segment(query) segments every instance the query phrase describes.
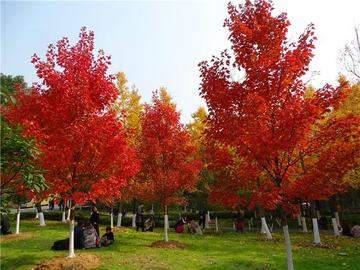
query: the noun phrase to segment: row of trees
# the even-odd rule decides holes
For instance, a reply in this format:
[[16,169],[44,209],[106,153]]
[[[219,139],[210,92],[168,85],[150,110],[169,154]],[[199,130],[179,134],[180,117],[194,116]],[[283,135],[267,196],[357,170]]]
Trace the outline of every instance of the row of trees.
[[[4,164],[7,170],[2,171],[7,180],[2,182],[8,184],[7,193],[13,192],[20,196],[32,197],[39,203],[50,195],[54,195],[67,201],[73,206],[96,200],[112,206],[121,199],[141,198],[147,200],[161,203],[165,210],[165,221],[167,205],[181,201],[181,191],[194,189],[201,163],[194,155],[195,149],[191,142],[189,133],[180,122],[180,116],[165,89],[155,92],[150,104],[140,105],[136,90],[127,89],[124,74],[118,74],[118,87],[113,83],[114,77],[106,74],[111,59],[100,50],[98,56],[94,58],[94,34],[83,28],[80,34],[80,39],[75,46],[71,46],[65,37],[55,45],[50,45],[44,61],[35,54],[32,59],[41,82],[35,84],[29,89],[22,84],[17,84],[11,100],[3,109],[5,119],[10,127],[23,126],[19,134],[26,140],[34,140],[33,146],[40,154],[26,158],[32,162],[36,168],[41,168],[42,175],[47,181],[42,190],[31,187],[19,190],[19,182],[23,181],[23,175],[11,168],[11,164]],[[70,221],[70,239],[73,240],[75,207],[71,207]],[[70,240],[69,257],[74,257],[74,243]],[[14,160],[14,166],[24,166]],[[167,229],[164,237],[167,241]]]
[[[187,127],[180,123],[180,115],[165,88],[155,92],[150,103],[142,104],[138,89],[128,87],[125,74],[107,75],[110,58],[101,50],[94,56],[94,33],[82,28],[78,42],[72,47],[66,37],[48,48],[45,60],[35,55],[31,58],[40,81],[29,89],[20,78],[1,77],[10,81],[8,89],[2,88],[2,147],[1,168],[2,176],[1,195],[33,198],[38,204],[41,217],[41,201],[51,195],[63,199],[71,205],[69,257],[74,257],[73,233],[74,229],[74,205],[96,200],[113,208],[121,201],[141,200],[160,203],[164,208],[164,239],[168,240],[167,230],[168,224],[167,207],[172,204],[186,205],[184,194],[200,189],[208,192],[212,203],[238,209],[260,209],[263,228],[271,239],[264,215],[265,210],[276,211],[281,218],[286,242],[289,269],[293,268],[287,218],[301,214],[301,203],[325,200],[349,187],[358,185],[358,163],[360,155],[360,122],[358,104],[354,100],[359,97],[359,84],[350,85],[344,78],[340,78],[338,88],[328,85],[316,90],[304,84],[302,79],[313,56],[314,26],[310,24],[296,42],[289,42],[286,36],[290,23],[284,13],[274,17],[272,4],[262,0],[248,2],[238,8],[228,4],[229,18],[224,22],[230,32],[231,52],[224,51],[220,56],[200,63],[201,81],[200,94],[206,101],[208,113],[202,108],[193,114],[193,120]],[[313,222],[315,244],[321,244],[315,216]],[[241,79],[235,81],[233,73],[244,75]]]

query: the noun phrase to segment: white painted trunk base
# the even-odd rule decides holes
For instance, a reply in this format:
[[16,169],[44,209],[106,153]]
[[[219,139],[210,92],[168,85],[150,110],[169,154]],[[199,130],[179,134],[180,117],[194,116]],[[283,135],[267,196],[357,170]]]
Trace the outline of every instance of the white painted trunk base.
[[122,225],[122,213],[118,213],[117,226],[117,227],[121,227]]
[[305,217],[303,216],[301,216],[302,230],[302,232],[307,233],[308,231]]
[[154,214],[154,210],[153,203],[151,209],[150,214],[154,215],[152,214]]
[[136,226],[136,214],[134,213],[132,217],[132,227],[135,228]]
[[318,210],[316,210],[317,219],[320,219],[321,215],[320,216],[320,211]]
[[336,218],[332,218],[332,224],[334,232],[335,237],[336,236],[340,236],[340,234]]
[[301,216],[299,214],[297,217],[297,221],[299,226],[302,226]]
[[69,207],[67,215],[67,219],[65,220],[70,221],[70,218],[71,210]]
[[35,218],[38,219],[39,217],[37,208],[35,208],[36,212],[36,214]]
[[283,229],[285,241],[286,252],[287,258],[287,269],[290,270],[294,270],[293,261],[291,245],[290,237],[289,232],[287,224],[286,226],[283,226]]
[[69,251],[68,256],[69,258],[73,258],[75,257],[74,246],[74,231],[75,221],[73,220],[71,220],[69,228],[70,229],[69,233],[70,231],[69,240]]
[[19,231],[20,225],[20,209],[19,207],[17,211],[16,226],[16,234],[19,234],[20,230]]
[[37,214],[39,214],[39,225],[42,226],[46,226],[45,219],[44,218],[44,214],[45,213],[41,212]]
[[210,214],[208,210],[205,216],[205,228],[208,229],[210,228]]
[[264,232],[265,233],[268,240],[272,240],[272,236],[267,224],[266,221],[265,217],[261,217],[262,230],[263,228]]
[[314,239],[314,244],[318,244],[317,245],[321,244],[320,234],[319,231],[318,226],[318,222],[317,218],[312,218],[313,229]]
[[113,214],[111,211],[110,218],[110,224],[111,228],[115,227],[113,225]]
[[339,213],[338,212],[334,212],[335,217],[337,222],[338,227],[341,227],[340,218],[339,217]]
[[261,219],[261,233],[265,233],[264,234],[266,233],[264,225]]
[[66,223],[66,215],[65,211],[62,211],[62,222],[65,223]]
[[164,241],[168,242],[166,241],[170,240],[168,238],[168,225],[169,227],[168,220],[168,215],[164,215]]
[[220,231],[219,230],[218,225],[218,220],[216,216],[215,218],[215,224],[216,232]]

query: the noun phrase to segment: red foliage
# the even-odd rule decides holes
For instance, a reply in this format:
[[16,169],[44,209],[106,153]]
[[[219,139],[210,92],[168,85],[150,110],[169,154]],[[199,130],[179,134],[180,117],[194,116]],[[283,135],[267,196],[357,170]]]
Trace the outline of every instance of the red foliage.
[[198,181],[198,176],[201,166],[201,161],[193,159],[196,149],[191,145],[190,136],[185,128],[180,122],[180,117],[174,105],[162,100],[155,94],[153,97],[152,104],[146,104],[144,112],[142,115],[142,136],[139,148],[139,152],[142,162],[142,167],[138,177],[138,189],[141,196],[146,200],[158,202],[165,206],[174,203],[178,203],[182,201],[181,191],[193,189]]
[[83,28],[80,33],[80,39],[75,46],[70,46],[68,39],[64,38],[59,41],[56,46],[50,45],[44,61],[34,54],[32,61],[42,82],[33,85],[30,94],[22,89],[17,97],[18,102],[6,112],[6,117],[13,123],[21,123],[25,128],[24,135],[36,137],[38,146],[43,153],[39,160],[44,171],[46,180],[54,194],[61,194],[77,203],[81,203],[88,199],[90,192],[93,199],[102,194],[100,185],[106,187],[110,190],[122,188],[125,181],[137,173],[139,165],[134,152],[126,143],[126,135],[120,122],[111,108],[117,96],[117,91],[112,81],[112,77],[106,74],[111,57],[105,55],[103,51],[99,51],[98,57],[94,58],[94,34]]
[[[232,176],[219,180],[220,186],[224,192],[232,192],[236,195],[240,190],[252,193],[248,201],[269,209],[282,205],[284,210],[295,209],[290,205],[299,197],[310,199],[323,199],[347,188],[340,182],[344,173],[355,165],[355,158],[359,156],[359,118],[351,116],[343,119],[334,119],[331,123],[323,124],[325,118],[332,108],[336,108],[343,99],[348,85],[343,81],[337,89],[328,85],[316,91],[314,97],[304,98],[306,87],[300,78],[308,71],[308,66],[313,55],[314,28],[311,23],[296,42],[287,42],[286,35],[290,24],[285,13],[276,16],[272,15],[273,9],[272,4],[264,0],[258,0],[253,3],[249,1],[237,8],[229,3],[228,10],[229,16],[224,25],[229,28],[233,54],[223,52],[220,57],[213,57],[210,64],[206,61],[200,63],[201,79],[201,95],[206,101],[209,110],[207,135],[209,141],[215,141],[223,145],[231,146],[235,151],[241,165],[237,167]],[[241,81],[234,80],[231,75],[235,69],[245,76]],[[227,196],[223,196],[224,204],[228,200]],[[301,162],[305,162],[306,169],[302,168]],[[325,188],[319,192],[320,186]]]

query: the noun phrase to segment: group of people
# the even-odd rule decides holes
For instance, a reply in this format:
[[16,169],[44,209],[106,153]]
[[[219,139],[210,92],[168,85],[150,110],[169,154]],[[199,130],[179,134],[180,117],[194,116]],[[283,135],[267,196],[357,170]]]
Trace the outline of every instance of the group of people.
[[202,223],[202,220],[199,220],[199,223],[192,219],[188,221],[186,217],[181,217],[177,222],[174,227],[175,227],[175,231],[178,233],[182,233],[186,230],[184,229],[187,228],[188,233],[195,235],[202,235],[202,231],[201,227]]
[[[99,222],[100,222],[99,213],[96,207],[94,206],[90,217],[90,221],[86,222],[79,221],[74,229],[74,248],[78,249],[99,247],[104,246],[106,247],[112,244],[115,240],[114,235],[110,226],[106,227],[106,232],[100,239]],[[68,249],[69,245],[69,238],[66,239],[55,241],[52,247],[53,250],[64,250]]]

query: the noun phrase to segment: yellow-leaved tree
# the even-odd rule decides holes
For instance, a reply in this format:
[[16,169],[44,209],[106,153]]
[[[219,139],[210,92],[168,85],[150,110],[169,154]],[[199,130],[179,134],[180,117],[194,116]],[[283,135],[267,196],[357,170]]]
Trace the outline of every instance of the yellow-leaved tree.
[[116,106],[123,123],[124,127],[129,130],[129,142],[132,144],[136,144],[141,134],[141,126],[140,116],[143,106],[141,103],[141,98],[138,89],[133,85],[130,89],[127,84],[128,82],[124,72],[120,72],[116,74],[117,80],[117,87],[119,91],[119,98]]
[[[358,116],[360,116],[360,81],[351,86],[350,91],[347,97],[337,110],[334,111],[332,115],[334,117],[343,117],[348,115],[351,114]],[[344,179],[346,181],[350,184],[351,187],[356,188],[360,188],[360,165],[357,166],[357,167],[347,173]],[[359,159],[358,164],[360,164],[360,160]]]

